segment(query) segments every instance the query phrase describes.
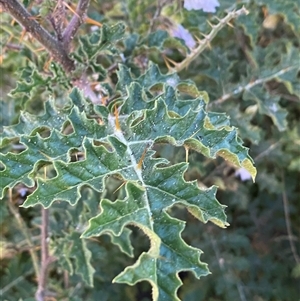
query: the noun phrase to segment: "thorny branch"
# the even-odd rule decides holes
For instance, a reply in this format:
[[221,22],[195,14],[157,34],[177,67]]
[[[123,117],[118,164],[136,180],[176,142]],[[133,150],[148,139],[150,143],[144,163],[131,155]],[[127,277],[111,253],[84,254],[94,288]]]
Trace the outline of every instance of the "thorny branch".
[[39,24],[20,2],[17,0],[0,0],[0,3],[4,9],[6,11],[20,24],[38,41],[45,47],[56,61],[60,63],[67,72],[72,72],[75,68],[74,63],[69,57],[62,43],[55,38]]
[[71,20],[65,29],[63,33],[63,42],[68,48],[71,41],[74,37],[80,26],[83,22],[88,8],[89,6],[89,0],[80,0],[77,6],[76,12],[73,16]]
[[[64,70],[68,73],[72,73],[75,69],[74,61],[69,58],[69,47],[71,42],[83,21],[89,5],[90,0],[79,0],[77,7],[76,12],[67,26],[64,31],[61,40],[59,40],[53,36],[38,23],[34,18],[18,0],[0,0],[0,4],[4,9],[7,12],[21,25],[38,41],[42,44],[52,57],[56,61],[61,64]],[[100,102],[97,96],[91,88],[84,74],[79,78],[73,78],[73,85],[83,90],[85,96],[89,98],[94,103]]]
[[220,20],[217,21],[219,21],[217,25],[212,25],[211,24],[212,28],[211,32],[207,35],[205,35],[203,40],[199,40],[199,46],[192,50],[182,62],[178,63],[174,63],[174,67],[169,69],[172,71],[180,72],[181,71],[185,68],[194,60],[208,47],[210,43],[217,34],[226,24],[227,24],[231,25],[229,23],[233,18],[237,18],[238,16],[248,14],[247,8],[243,7],[241,9],[228,13],[227,16]]

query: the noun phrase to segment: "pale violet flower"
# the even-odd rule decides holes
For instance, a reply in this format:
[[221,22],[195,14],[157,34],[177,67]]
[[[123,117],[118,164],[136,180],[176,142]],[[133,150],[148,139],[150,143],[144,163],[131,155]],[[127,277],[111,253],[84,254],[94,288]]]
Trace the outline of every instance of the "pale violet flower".
[[238,168],[240,169],[236,170],[235,175],[236,177],[240,177],[241,181],[246,181],[251,179],[252,177],[250,173],[244,168]]
[[174,37],[180,38],[180,39],[184,40],[185,43],[187,47],[188,47],[191,49],[195,47],[196,43],[194,39],[188,30],[184,28],[181,24],[178,24],[172,28],[171,31],[171,35]]
[[212,13],[216,12],[216,7],[220,7],[218,6],[220,5],[218,0],[185,0],[184,3],[184,8],[188,10],[198,10],[202,9],[204,12],[208,12]]

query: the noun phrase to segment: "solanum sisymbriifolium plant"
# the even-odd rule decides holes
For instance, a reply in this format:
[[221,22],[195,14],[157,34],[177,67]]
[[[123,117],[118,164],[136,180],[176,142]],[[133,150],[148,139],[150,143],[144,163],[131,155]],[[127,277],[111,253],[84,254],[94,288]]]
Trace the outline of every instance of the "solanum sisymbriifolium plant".
[[[242,169],[254,181],[256,169],[248,151],[226,114],[209,110],[211,95],[192,80],[182,75],[185,70],[193,69],[193,65],[212,44],[223,30],[229,30],[235,21],[249,12],[244,6],[232,7],[227,12],[220,10],[218,19],[206,13],[218,10],[219,1],[191,6],[191,0],[180,3],[127,0],[113,2],[80,0],[73,4],[63,1],[0,1],[3,17],[2,37],[5,42],[5,50],[1,58],[4,70],[10,72],[19,68],[15,78],[5,75],[3,82],[12,89],[6,97],[17,110],[12,119],[9,115],[2,118],[0,167],[3,220],[11,214],[19,234],[12,239],[22,246],[15,249],[16,257],[10,260],[6,267],[10,271],[26,271],[24,278],[30,288],[26,292],[20,289],[14,295],[10,295],[10,287],[2,290],[6,299],[47,300],[51,297],[60,300],[142,300],[151,286],[151,300],[181,300],[178,290],[182,283],[179,273],[190,272],[197,279],[210,273],[207,264],[200,260],[201,249],[186,242],[183,237],[187,221],[178,217],[175,211],[186,210],[190,218],[222,228],[229,226],[223,206],[216,199],[217,187],[188,179],[189,172],[198,164],[190,157],[196,154],[213,162],[221,158],[235,168]],[[185,24],[185,14],[198,14],[210,21],[205,29]],[[8,251],[11,229],[3,231],[3,249]],[[181,37],[174,30],[178,24],[182,26]],[[7,273],[4,280],[8,284],[12,281]],[[8,102],[4,102],[3,111],[9,109]],[[212,68],[210,72],[213,77],[216,70]],[[274,123],[280,118],[274,114]]]

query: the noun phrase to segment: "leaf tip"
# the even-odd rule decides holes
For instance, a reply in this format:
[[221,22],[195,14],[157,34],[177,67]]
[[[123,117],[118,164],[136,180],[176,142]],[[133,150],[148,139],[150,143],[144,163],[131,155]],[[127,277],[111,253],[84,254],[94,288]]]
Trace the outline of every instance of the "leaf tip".
[[246,158],[247,159],[244,159],[241,165],[242,165],[242,167],[246,169],[250,174],[252,178],[253,182],[255,182],[256,174],[257,176],[257,171],[256,167],[255,167],[250,159]]

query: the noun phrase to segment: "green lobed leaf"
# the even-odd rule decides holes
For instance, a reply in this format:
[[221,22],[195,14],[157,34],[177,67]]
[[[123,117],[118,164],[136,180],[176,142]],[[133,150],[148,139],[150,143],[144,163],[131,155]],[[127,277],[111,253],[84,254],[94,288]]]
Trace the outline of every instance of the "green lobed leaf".
[[[154,109],[145,109],[143,120],[136,122],[143,116],[139,114],[132,114],[124,119],[120,117],[120,121],[124,124],[125,142],[131,140],[135,154],[134,162],[138,162],[143,150],[156,142],[167,142],[181,147],[186,140],[190,139],[186,145],[195,149],[210,157],[220,155],[238,165],[246,168],[255,177],[255,172],[245,149],[237,140],[235,131],[224,128],[214,129],[214,126],[203,109],[205,104],[201,97],[197,100],[185,102],[189,104],[196,103],[195,111],[190,110],[182,117],[178,116],[175,118],[170,116],[165,103],[170,103],[171,110],[180,113],[187,112],[182,106],[183,102],[175,97],[175,93],[172,87],[167,88],[163,94],[154,101],[145,102],[141,101],[140,93],[141,87],[136,84],[132,83],[128,91],[129,97],[124,101],[123,105],[125,112],[130,111],[134,112],[134,108],[141,109],[154,104]],[[7,160],[7,168],[1,172],[4,179],[2,190],[7,186],[12,187],[20,181],[32,187],[33,183],[32,178],[27,176],[32,172],[34,172],[39,161],[66,160],[67,151],[81,146],[84,137],[105,141],[110,134],[116,135],[114,117],[106,121],[108,126],[101,126],[93,120],[87,119],[84,112],[80,113],[78,107],[74,106],[67,118],[56,118],[55,121],[59,121],[61,128],[62,122],[68,120],[75,131],[69,136],[53,131],[49,138],[42,139],[38,136],[30,138],[21,137],[21,142],[29,149],[17,155],[9,153],[1,156],[2,160]],[[46,111],[43,116],[36,118],[35,122],[39,124],[38,129],[41,125],[48,126],[56,112],[50,101],[46,107]],[[34,118],[30,115],[24,121],[9,129],[8,133],[16,134],[17,129],[21,131],[25,130],[34,132],[34,123],[30,122]],[[54,162],[54,167],[61,166],[60,161]],[[54,199],[46,203],[50,206]],[[130,155],[126,160],[133,161]],[[200,141],[190,142],[192,138]],[[21,128],[23,122],[26,126]],[[76,203],[76,199],[71,202]]]
[[[167,208],[177,202],[185,202],[185,196],[178,186],[178,192],[173,193],[172,188],[185,180],[177,178],[178,168],[170,168],[168,173],[173,179],[161,174],[161,178],[166,179],[164,183],[160,183],[160,187],[154,186],[150,186],[159,183],[159,177],[155,180],[146,182],[146,192],[142,187],[138,187],[130,183],[127,184],[126,189],[128,196],[125,200],[119,200],[113,203],[108,200],[103,200],[101,203],[102,214],[90,220],[90,225],[83,235],[87,237],[99,235],[104,232],[111,232],[115,235],[119,235],[127,224],[132,224],[141,228],[150,239],[151,246],[148,252],[142,254],[134,265],[126,268],[124,272],[117,276],[114,281],[119,282],[127,283],[132,285],[143,280],[148,280],[153,287],[153,299],[180,300],[174,295],[181,283],[178,276],[178,272],[184,270],[191,270],[198,277],[208,275],[207,266],[199,261],[200,251],[186,245],[179,235],[182,231],[184,227],[184,223],[176,219],[170,217],[163,208]],[[216,203],[215,210],[220,206]],[[197,193],[194,198],[200,198]]]
[[70,238],[72,242],[72,247],[70,251],[70,255],[68,256],[75,258],[75,270],[76,274],[80,274],[85,282],[90,286],[92,287],[93,285],[93,275],[95,271],[90,262],[91,258],[91,253],[88,249],[86,245],[86,241],[85,240],[80,238],[80,234],[74,231],[71,235]]
[[[40,204],[47,208],[55,201],[65,201],[74,206],[80,200],[82,187],[87,186],[100,193],[104,190],[111,177],[115,177],[125,184],[126,197],[113,202],[104,198],[100,203],[101,213],[90,220],[89,226],[84,233],[84,237],[96,236],[106,233],[110,235],[114,244],[118,245],[122,252],[132,255],[132,248],[129,238],[130,231],[125,226],[132,225],[139,227],[150,240],[150,249],[142,254],[134,265],[126,268],[114,281],[132,284],[145,280],[150,282],[153,289],[153,299],[179,300],[176,294],[181,282],[178,275],[179,271],[192,271],[197,278],[209,274],[207,266],[199,260],[200,250],[189,246],[182,240],[181,233],[184,229],[184,222],[170,216],[169,209],[173,206],[184,206],[195,218],[204,223],[210,221],[221,227],[228,225],[224,211],[225,207],[219,204],[215,197],[216,188],[200,189],[196,182],[188,182],[183,179],[187,168],[187,163],[170,164],[165,158],[154,158],[156,144],[163,143],[192,148],[208,157],[214,158],[218,155],[248,170],[254,178],[256,171],[245,147],[243,147],[235,129],[230,127],[227,118],[222,114],[206,112],[207,95],[199,90],[191,83],[180,83],[177,74],[162,75],[158,67],[152,64],[144,74],[134,79],[127,68],[120,66],[118,88],[123,95],[115,103],[115,107],[87,106],[76,89],[70,96],[73,102],[70,108],[61,111],[63,116],[59,124],[59,130],[51,129],[49,137],[43,138],[36,132],[42,125],[46,126],[48,118],[52,123],[52,115],[48,112],[59,110],[54,106],[46,107],[45,114],[36,119],[36,125],[29,125],[31,118],[24,120],[25,127],[20,129],[20,124],[13,127],[15,135],[19,129],[22,133],[20,141],[26,148],[23,152],[16,154],[9,153],[1,155],[0,159],[4,166],[0,173],[5,180],[0,188],[12,187],[20,182],[31,187],[36,179],[36,190],[25,199],[23,207],[28,207]],[[91,284],[93,270],[89,264],[89,256],[83,243],[75,246],[81,253],[80,260],[77,264],[77,272],[83,274],[86,282]],[[42,165],[51,163],[55,171],[55,176],[51,178],[39,177],[38,173]],[[79,160],[71,161],[71,154],[73,150],[82,152]],[[74,271],[70,261],[64,263],[69,271]],[[73,130],[68,134],[64,134],[65,126],[70,126]],[[25,136],[24,129],[30,132]],[[120,107],[116,113],[116,105]]]
[[251,124],[251,120],[256,113],[258,108],[257,104],[252,106],[249,106],[245,112],[241,112],[241,111],[240,107],[231,108],[230,112],[229,112],[231,119],[231,124],[232,124],[238,128],[239,134],[243,139],[247,139],[251,141],[252,143],[257,144],[261,141],[262,137],[262,133],[261,129],[257,126]]
[[109,26],[105,24],[98,30],[92,33],[88,36],[84,36],[80,37],[80,46],[78,50],[78,56],[84,58],[88,60],[94,59],[100,52],[106,51],[110,53],[115,51],[113,43],[121,39],[124,35],[125,27],[123,23],[119,23],[112,26]]
[[167,32],[163,30],[158,30],[154,32],[149,34],[146,38],[141,41],[141,45],[146,44],[150,47],[157,47],[159,48],[163,46],[164,40],[166,40],[169,36]]
[[[56,246],[54,250],[54,255],[59,258],[59,264],[62,266],[72,275],[75,273],[81,275],[83,280],[85,281],[88,286],[93,287],[93,275],[95,271],[90,262],[91,260],[91,253],[88,249],[86,245],[86,240],[80,238],[80,234],[75,231],[70,234],[56,242]],[[74,258],[74,261],[70,260]]]
[[172,52],[172,49],[176,49],[178,51],[182,54],[186,54],[188,49],[185,43],[182,39],[175,38],[170,36],[167,31],[162,30],[158,30],[151,33],[145,37],[140,39],[132,53],[135,56],[143,56],[147,55],[155,61],[161,59],[161,52]]
[[[70,156],[69,151],[77,148],[81,148],[84,137],[88,135],[92,138],[100,139],[106,136],[104,127],[95,122],[95,120],[87,119],[84,112],[80,113],[78,107],[74,107],[66,120],[69,120],[75,131],[69,135],[65,135],[55,130],[52,131],[49,137],[43,138],[37,133],[33,136],[21,136],[20,143],[27,147],[27,149],[18,154],[9,153],[5,154],[0,153],[0,161],[6,161],[6,170],[0,171],[1,179],[0,196],[2,197],[4,188],[8,187],[12,188],[18,183],[23,183],[31,187],[34,185],[34,175],[39,167],[47,162],[51,163],[56,160],[70,161]],[[43,115],[41,124],[47,124],[48,128],[47,118],[48,116],[50,122],[52,118],[48,114]],[[8,128],[8,134],[14,134],[21,124],[12,127],[12,131]],[[32,131],[32,124],[28,126],[28,130]],[[20,129],[21,131],[26,130],[26,126]],[[61,119],[58,115],[57,119],[60,121]],[[27,125],[27,121],[23,122]]]
[[106,77],[106,71],[101,64],[97,63],[98,56],[101,54],[111,55],[115,55],[119,53],[119,51],[115,45],[117,41],[122,39],[124,35],[125,31],[125,25],[122,23],[118,23],[112,26],[105,25],[104,23],[102,27],[88,35],[79,37],[79,42],[80,44],[76,51],[72,54],[76,60],[82,64],[86,69],[86,65],[92,68],[94,72],[98,74],[99,79]]
[[[111,242],[117,246],[118,246],[121,251],[131,257],[133,257],[133,248],[130,241],[131,230],[127,228],[125,228],[120,235],[110,235],[111,239]],[[109,233],[108,234],[109,236]]]
[[163,75],[156,64],[150,63],[148,69],[141,76],[137,78],[133,78],[133,77],[129,70],[126,66],[122,65],[119,66],[118,77],[119,81],[118,82],[117,88],[121,91],[123,95],[127,95],[126,87],[128,87],[132,82],[136,82],[140,84],[143,88],[148,90],[155,86],[159,84],[165,83],[171,86],[175,87],[179,82],[179,78],[176,73]]
[[250,13],[247,15],[243,15],[239,17],[239,18],[235,20],[236,24],[244,29],[246,35],[250,38],[250,42],[251,46],[255,45],[258,39],[259,33],[257,26],[262,24],[262,19],[260,15],[259,9],[257,8],[257,4],[252,2],[253,3],[249,3],[246,7],[247,9]]
[[51,129],[54,128],[58,130],[62,129],[63,124],[66,120],[66,110],[60,110],[55,107],[54,101],[51,97],[45,104],[45,110],[43,115],[33,115],[27,112],[21,112],[19,123],[15,125],[3,128],[3,132],[0,137],[1,138],[0,143],[1,146],[6,144],[9,141],[6,139],[11,139],[25,135],[29,135],[33,134],[39,129],[43,128],[47,128]]
[[[205,93],[193,89],[194,87],[189,85],[188,83],[179,85],[175,88],[171,86],[167,85],[163,85],[163,87],[157,89],[158,96],[156,98],[151,95],[149,96],[148,90],[146,89],[137,82],[132,81],[127,88],[127,97],[122,105],[120,112],[124,114],[128,114],[137,110],[150,109],[152,108],[156,99],[160,99],[164,101],[169,111],[172,111],[181,115],[185,115],[190,109],[196,111],[204,107],[206,101],[206,97]],[[179,98],[179,91],[188,94],[190,94],[194,97],[191,99],[183,99],[185,100]],[[212,119],[213,120],[220,119],[221,115],[216,113],[211,113],[220,116]]]
[[[245,161],[250,162],[246,149],[238,143],[235,130],[217,129],[205,129],[206,115],[202,108],[199,112],[189,111],[184,117],[170,118],[165,104],[161,99],[157,99],[154,104],[154,108],[145,110],[144,119],[135,124],[136,120],[135,113],[121,120],[121,125],[124,129],[124,133],[115,130],[115,117],[109,117],[107,127],[98,125],[91,120],[92,126],[87,132],[88,126],[87,120],[74,119],[79,115],[72,113],[78,111],[75,107],[69,117],[74,127],[79,129],[80,135],[76,132],[66,138],[69,142],[62,143],[72,145],[81,143],[82,136],[100,140],[112,132],[118,138],[109,137],[107,141],[117,151],[112,153],[103,147],[95,147],[90,140],[85,139],[84,145],[86,160],[72,163],[64,163],[58,160],[53,163],[58,176],[49,180],[38,180],[38,189],[25,201],[25,206],[34,205],[40,201],[34,197],[42,191],[43,199],[43,205],[47,207],[55,200],[61,199],[68,200],[71,204],[75,204],[79,197],[79,189],[85,183],[100,191],[102,190],[102,181],[107,175],[118,173],[126,180],[137,180],[134,170],[145,150],[156,142],[167,142],[181,147],[187,139],[200,140],[194,142],[193,148],[210,157],[214,157],[218,154],[238,165],[245,167],[254,176],[253,168],[247,168]],[[94,161],[98,161],[99,166],[94,166]],[[76,126],[74,120],[78,121]],[[190,140],[188,146],[192,144]]]
[[287,111],[280,106],[279,103],[280,97],[276,96],[272,96],[261,88],[262,87],[254,87],[249,91],[245,91],[243,95],[244,100],[253,100],[257,103],[259,110],[261,114],[264,114],[269,116],[280,131],[284,131],[286,129],[287,125],[286,117],[287,115]]
[[34,88],[37,88],[43,86],[47,86],[50,80],[50,77],[44,78],[41,76],[37,69],[34,69],[28,66],[27,67],[23,69],[20,75],[19,80],[17,83],[17,87],[10,92],[11,95],[16,95],[19,93],[25,93],[29,95],[31,94]]

